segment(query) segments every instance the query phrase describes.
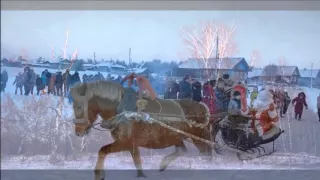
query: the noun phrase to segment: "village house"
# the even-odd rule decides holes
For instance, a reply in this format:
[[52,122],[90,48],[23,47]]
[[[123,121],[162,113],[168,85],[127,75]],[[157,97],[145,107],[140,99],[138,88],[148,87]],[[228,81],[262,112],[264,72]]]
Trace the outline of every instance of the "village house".
[[70,68],[72,61],[67,59],[63,60],[62,60],[57,63],[54,62],[53,64],[52,62],[52,66],[57,68],[58,69],[65,69]]
[[250,68],[248,64],[244,58],[221,58],[223,59],[209,58],[208,63],[206,67],[204,61],[202,61],[198,59],[193,58],[189,58],[188,60],[179,65],[179,67],[171,72],[169,73],[173,74],[178,77],[182,77],[186,75],[189,75],[195,78],[201,79],[205,79],[214,78],[217,68],[221,78],[223,74],[229,74],[231,79],[235,81],[239,81],[244,79],[247,77],[248,73],[250,70]]
[[261,78],[260,77],[263,72],[263,68],[252,68],[254,69],[250,69],[252,70],[248,72],[247,81],[250,83],[257,83],[261,82]]
[[311,82],[313,87],[320,87],[320,69],[312,69],[314,70],[308,69],[300,69],[300,77],[298,81],[298,84],[301,86],[306,86],[310,87],[311,86]]
[[297,66],[275,66],[275,69],[273,73],[273,71],[268,69],[269,68],[265,68],[260,76],[260,80],[265,81],[272,81],[278,83],[279,83],[297,84],[300,76],[300,74],[299,70]]
[[86,63],[85,62],[82,66],[83,71],[84,70],[88,70],[93,68],[94,66],[94,64]]
[[151,73],[149,69],[148,68],[144,68],[140,67],[141,68],[127,68],[125,71],[128,73],[134,73],[139,75],[143,75],[150,76]]
[[104,63],[99,63],[92,66],[94,67],[87,69],[90,70],[95,71],[108,72],[117,73],[121,73],[125,72],[126,68],[126,67],[121,65],[109,62],[102,62]]
[[263,68],[253,68],[248,74],[248,82],[262,82],[271,81],[277,83],[297,84],[300,77],[300,72],[297,66],[282,66],[270,65]]

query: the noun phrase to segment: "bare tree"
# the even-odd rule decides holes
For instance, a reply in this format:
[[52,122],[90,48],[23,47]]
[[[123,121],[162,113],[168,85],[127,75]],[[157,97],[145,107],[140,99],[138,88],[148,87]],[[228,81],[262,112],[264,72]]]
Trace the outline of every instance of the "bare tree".
[[194,26],[196,25],[190,27],[182,28],[182,38],[184,43],[192,58],[194,58],[199,61],[198,64],[203,64],[205,69],[218,67],[216,68],[218,69],[222,68],[223,64],[219,60],[219,62],[216,61],[212,62],[211,60],[216,58],[217,54],[220,60],[223,60],[223,58],[232,56],[237,50],[235,41],[234,41],[233,37],[235,29],[234,23],[228,25],[214,21],[209,21],[205,23]]
[[[1,131],[13,134],[21,139],[20,144],[17,150],[17,154],[22,154],[22,161],[25,161],[27,159],[23,151],[26,144],[32,144],[35,148],[37,143],[45,143],[51,145],[50,160],[51,163],[59,162],[57,150],[59,141],[61,142],[61,139],[66,140],[70,145],[73,150],[73,146],[71,138],[72,130],[73,125],[70,123],[71,117],[64,117],[62,113],[55,106],[53,99],[49,96],[45,96],[38,99],[34,97],[26,98],[22,99],[22,102],[16,103],[10,96],[6,96],[4,100],[5,101],[1,101],[1,106],[9,107],[2,111],[1,116]],[[35,155],[35,150],[34,148],[31,155]]]
[[284,76],[284,65],[286,64],[286,60],[285,57],[281,56],[278,60],[278,62],[280,67],[281,73],[281,75]]
[[274,64],[269,64],[271,65],[268,65],[264,67],[264,71],[263,71],[265,76],[269,77],[267,78],[271,78],[275,76],[276,76],[276,75],[278,72],[278,66]]

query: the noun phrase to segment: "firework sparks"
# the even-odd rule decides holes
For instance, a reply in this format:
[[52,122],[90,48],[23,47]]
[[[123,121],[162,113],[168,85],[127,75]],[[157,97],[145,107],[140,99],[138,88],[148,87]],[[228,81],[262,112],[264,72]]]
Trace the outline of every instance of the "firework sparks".
[[78,52],[78,48],[76,48],[76,49],[72,56],[71,60],[72,62],[77,58]]
[[64,49],[64,53],[63,56],[65,60],[67,58],[66,55],[67,57],[66,53],[68,44],[69,32],[69,31],[67,28],[66,33],[66,37]]
[[286,61],[284,57],[280,57],[279,60],[279,64],[281,68],[282,74],[284,77],[284,68],[283,67],[286,63]]
[[[236,52],[236,45],[233,40],[233,36],[235,29],[234,22],[229,26],[224,24],[213,21],[208,21],[203,25],[198,27],[194,26],[190,28],[182,28],[182,37],[187,49],[190,53],[193,58],[203,62],[206,69],[210,68],[214,68],[216,67],[220,70],[222,62],[220,62],[223,58],[231,56]],[[219,58],[218,66],[216,66],[216,62],[210,62],[211,58],[215,58],[218,54]]]
[[250,67],[252,67],[256,65],[256,63],[260,58],[260,52],[257,50],[253,50],[251,56]]
[[55,59],[54,47],[53,44],[51,44],[52,58],[54,61]]

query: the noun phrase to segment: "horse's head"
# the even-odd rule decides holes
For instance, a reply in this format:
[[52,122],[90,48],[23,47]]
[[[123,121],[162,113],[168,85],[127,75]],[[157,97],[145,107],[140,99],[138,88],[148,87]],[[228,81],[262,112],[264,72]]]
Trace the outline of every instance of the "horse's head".
[[73,99],[73,107],[75,118],[74,122],[75,126],[75,131],[76,135],[81,137],[89,133],[89,131],[99,114],[101,115],[103,119],[107,119],[114,115],[116,111],[116,108],[122,98],[123,94],[123,90],[122,85],[107,81],[95,81],[97,82],[83,83],[79,84],[71,88],[70,92]]

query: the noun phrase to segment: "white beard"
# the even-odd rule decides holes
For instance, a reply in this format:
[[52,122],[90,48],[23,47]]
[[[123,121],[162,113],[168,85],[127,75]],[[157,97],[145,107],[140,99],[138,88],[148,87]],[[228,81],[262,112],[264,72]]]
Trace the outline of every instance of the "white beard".
[[272,96],[272,95],[268,90],[265,90],[261,91],[258,95],[256,100],[254,101],[253,106],[255,109],[259,111],[261,109],[265,110],[269,108],[270,104],[274,103]]

